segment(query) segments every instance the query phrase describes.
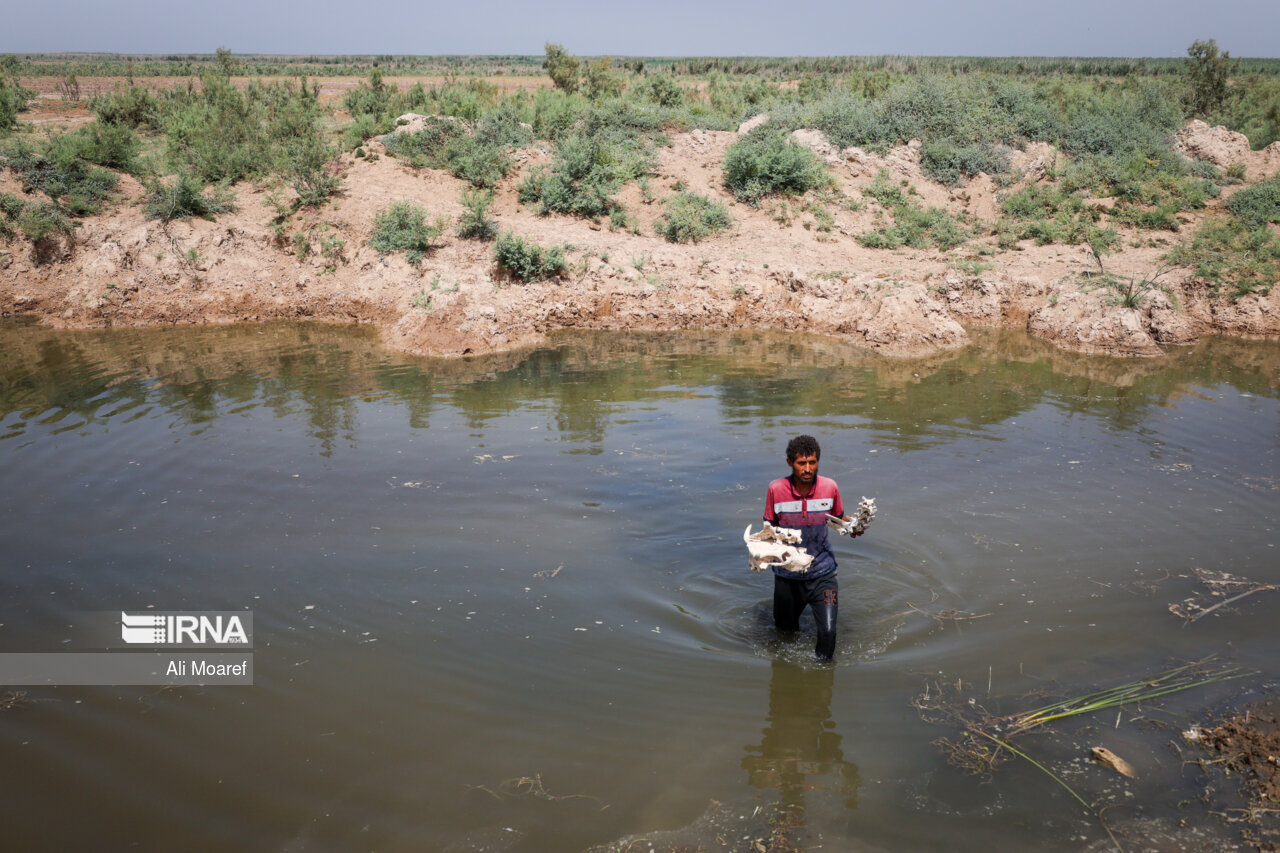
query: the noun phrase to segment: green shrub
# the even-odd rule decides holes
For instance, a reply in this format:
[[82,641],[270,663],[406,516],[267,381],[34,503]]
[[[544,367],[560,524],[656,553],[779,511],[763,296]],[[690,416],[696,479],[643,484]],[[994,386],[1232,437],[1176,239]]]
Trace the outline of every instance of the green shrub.
[[169,184],[157,179],[146,182],[148,192],[145,208],[148,217],[166,222],[181,218],[198,217],[211,220],[218,214],[235,210],[234,198],[229,187],[206,188],[199,179],[181,171]]
[[1187,49],[1188,58],[1185,67],[1185,74],[1189,90],[1186,98],[1191,115],[1208,115],[1226,99],[1228,80],[1240,62],[1231,60],[1229,51],[1220,53],[1215,39],[1197,40]]
[[567,265],[563,248],[559,247],[544,248],[511,233],[507,232],[498,237],[494,245],[494,254],[497,264],[515,278],[526,283],[540,281],[553,276],[560,276],[565,272]]
[[728,148],[723,165],[725,187],[739,200],[755,206],[768,194],[804,194],[807,190],[830,184],[830,177],[811,151],[797,143],[785,133],[766,124],[753,130]]
[[49,263],[56,258],[60,247],[70,248],[74,245],[75,229],[78,225],[58,205],[47,202],[34,202],[24,206],[18,221],[18,227],[24,236],[32,242],[32,258],[37,265]]
[[313,133],[306,133],[286,139],[278,149],[276,170],[296,192],[296,206],[303,207],[319,205],[340,190],[343,178],[341,172],[335,170],[334,161],[338,153],[336,147],[326,143],[321,137]]
[[1007,169],[1008,158],[1005,154],[988,145],[979,143],[959,144],[947,139],[925,143],[921,151],[921,168],[929,177],[947,186],[956,186],[964,179],[972,178],[979,173],[998,174]]
[[577,90],[579,83],[579,60],[568,53],[562,45],[547,42],[544,47],[546,56],[543,65],[556,88],[571,94]]
[[376,120],[386,118],[393,113],[396,90],[383,82],[383,76],[380,68],[374,66],[371,70],[367,81],[363,82],[344,97],[344,105],[352,117],[369,117]]
[[15,222],[18,218],[24,205],[23,201],[13,194],[6,192],[0,192],[0,216]]
[[248,93],[242,92],[220,77],[206,77],[199,92],[191,91],[173,96],[165,108],[163,120],[168,156],[174,165],[187,170],[204,182],[235,181],[264,174],[269,170],[271,161],[260,109]]
[[368,243],[373,248],[382,253],[406,251],[406,260],[416,267],[432,248],[431,240],[440,235],[441,229],[438,225],[426,223],[426,212],[422,207],[407,200],[398,200],[375,215],[373,231]]
[[20,141],[2,163],[11,168],[27,193],[41,191],[55,202],[60,202],[66,211],[78,217],[99,212],[115,190],[119,179],[115,174],[87,163],[81,156],[81,145],[76,135],[68,134],[49,140],[39,152]]
[[19,85],[16,80],[11,81],[4,72],[0,69],[0,132],[6,132],[17,126],[17,113],[27,110],[27,100],[36,96],[36,93]]
[[72,135],[77,154],[88,162],[137,175],[139,169],[138,157],[140,149],[140,143],[134,131],[128,126],[95,122]]
[[461,200],[464,209],[458,220],[456,228],[458,235],[464,238],[486,240],[492,239],[496,233],[496,222],[488,216],[488,210],[495,197],[492,191],[472,187],[463,192]]
[[358,148],[368,139],[386,131],[385,125],[376,117],[371,115],[359,115],[343,130],[343,147],[347,150]]
[[430,115],[426,120],[422,129],[414,132],[397,131],[384,136],[381,140],[388,153],[417,168],[445,168],[448,162],[447,149],[450,142],[468,134],[467,128],[459,121]]
[[161,126],[160,105],[156,98],[143,86],[132,85],[125,88],[118,88],[111,92],[93,96],[90,101],[90,106],[100,123],[137,129],[159,130]]
[[1017,191],[1000,196],[998,203],[1003,214],[999,229],[1012,240],[1031,239],[1042,245],[1054,243],[1078,244],[1086,240],[1090,228],[1099,216],[1096,208],[1086,205],[1080,194],[1060,184],[1032,184]]
[[0,242],[8,242],[15,234],[15,225],[19,219],[24,206],[23,201],[13,194],[5,192],[0,194]]
[[550,170],[543,167],[532,172],[519,188],[522,203],[537,206],[542,213],[555,212],[596,219],[609,214],[616,205],[612,198],[624,182],[647,174],[652,164],[652,154],[638,136],[626,128],[608,127],[603,113],[593,113],[593,117],[581,129],[562,138],[558,144]]
[[872,231],[857,236],[858,243],[869,248],[898,248],[904,246],[923,248],[931,246],[946,250],[965,242],[972,235],[963,228],[944,209],[931,207],[925,208],[905,193],[899,185],[893,183],[887,171],[882,170],[865,192],[879,203],[889,215],[892,221]]
[[1241,190],[1227,200],[1226,206],[1246,228],[1255,229],[1267,223],[1280,223],[1280,178],[1273,178]]
[[897,142],[896,130],[891,126],[885,107],[882,103],[857,98],[846,92],[839,92],[815,105],[812,112],[813,119],[810,123],[825,134],[830,142],[839,149],[856,146],[884,153],[893,144]]
[[731,224],[731,218],[723,205],[702,195],[686,191],[667,198],[664,202],[666,212],[657,223],[657,231],[669,241],[675,243],[696,242],[717,232],[727,229]]
[[1250,293],[1266,294],[1280,278],[1280,238],[1269,227],[1243,228],[1238,220],[1225,217],[1215,217],[1204,222],[1190,240],[1174,248],[1166,257],[1173,263],[1192,268],[1196,277],[1210,284],[1217,293],[1229,287],[1228,295],[1233,300]]
[[1161,162],[1179,171],[1184,169],[1182,159],[1174,154],[1170,146],[1172,134],[1182,123],[1182,113],[1174,99],[1161,89],[1146,85],[1136,91],[1126,91],[1106,96],[1095,96],[1085,103],[1065,125],[1061,141],[1062,149],[1075,156],[1108,156],[1124,160],[1136,156]]
[[499,109],[482,117],[472,133],[461,122],[443,117],[429,116],[424,129],[411,133],[391,133],[381,139],[389,153],[416,167],[447,169],[454,176],[478,186],[492,186],[509,173],[514,164],[507,150],[509,145],[532,142],[531,133],[520,125],[518,115],[511,109]]
[[646,78],[638,88],[638,94],[661,107],[670,108],[675,108],[685,105],[685,92],[670,74],[658,74]]
[[599,102],[606,98],[615,97],[621,93],[624,83],[623,78],[619,74],[612,70],[612,61],[610,57],[606,56],[595,60],[585,62],[582,78],[582,92],[593,102]]

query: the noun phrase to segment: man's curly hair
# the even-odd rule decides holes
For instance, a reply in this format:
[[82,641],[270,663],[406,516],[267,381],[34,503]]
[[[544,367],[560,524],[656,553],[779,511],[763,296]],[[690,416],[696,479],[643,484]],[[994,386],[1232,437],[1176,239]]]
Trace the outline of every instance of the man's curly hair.
[[801,456],[813,455],[820,460],[821,451],[818,441],[810,435],[799,435],[789,441],[786,451],[786,458],[789,463]]

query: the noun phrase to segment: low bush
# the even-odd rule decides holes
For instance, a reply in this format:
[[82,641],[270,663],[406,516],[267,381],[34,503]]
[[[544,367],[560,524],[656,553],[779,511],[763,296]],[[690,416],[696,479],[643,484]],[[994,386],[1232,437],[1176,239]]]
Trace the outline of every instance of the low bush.
[[498,265],[516,279],[528,283],[544,280],[550,277],[563,275],[567,268],[563,247],[544,248],[507,231],[498,237],[494,245],[494,256]]
[[8,242],[15,234],[15,226],[24,207],[22,200],[12,193],[2,192],[0,196],[0,242]]
[[182,171],[167,183],[157,179],[146,183],[148,192],[145,205],[146,216],[166,222],[181,218],[198,217],[211,220],[218,214],[235,210],[234,197],[229,187],[207,188],[196,178]]
[[440,235],[442,228],[437,224],[427,224],[426,211],[420,206],[406,200],[398,200],[375,215],[373,231],[368,243],[373,248],[382,253],[406,251],[406,260],[416,267],[432,248],[432,239]]
[[69,141],[73,146],[77,155],[88,162],[134,174],[140,171],[139,159],[140,141],[132,129],[126,125],[108,124],[97,121],[71,135]]
[[261,111],[251,93],[240,91],[223,78],[211,76],[204,79],[202,89],[172,93],[164,111],[163,121],[168,157],[175,167],[189,171],[202,181],[211,182],[226,180],[233,182],[269,172],[272,158],[263,128]]
[[1167,256],[1168,261],[1192,269],[1196,277],[1207,283],[1218,293],[1229,287],[1227,294],[1233,301],[1250,293],[1266,294],[1280,278],[1280,237],[1267,226],[1246,228],[1237,220],[1227,217],[1216,217],[1204,222],[1191,239],[1176,247]]
[[724,185],[739,200],[755,206],[767,195],[777,194],[798,195],[818,187],[828,185],[831,180],[824,167],[808,149],[798,144],[785,133],[767,124],[755,129],[729,147],[724,158]]
[[352,122],[343,130],[342,145],[345,150],[351,150],[360,147],[366,140],[386,131],[386,129],[377,117],[369,115],[359,115],[354,117]]
[[637,92],[640,96],[653,103],[666,108],[675,108],[685,105],[685,91],[670,74],[658,74],[647,77],[637,88]]
[[657,231],[669,241],[675,243],[696,242],[729,227],[732,221],[725,207],[714,200],[698,194],[684,191],[667,198],[664,202],[667,212],[656,222]]
[[16,221],[24,205],[23,201],[14,194],[6,192],[0,192],[0,216],[11,221]]
[[891,220],[875,230],[861,234],[856,238],[860,244],[869,248],[897,248],[905,246],[916,248],[935,247],[946,250],[961,244],[971,236],[968,230],[960,226],[952,216],[941,208],[924,207],[904,192],[900,185],[894,184],[887,171],[880,171],[873,184],[864,191],[879,203]]
[[459,236],[469,239],[490,240],[496,235],[497,223],[488,216],[488,210],[495,197],[492,191],[472,187],[466,190],[461,197],[463,212],[458,218],[456,229]]
[[32,242],[32,259],[38,266],[55,260],[61,248],[71,248],[74,244],[77,223],[69,217],[65,211],[57,205],[49,202],[35,202],[24,205],[18,220],[18,228],[24,236]]
[[492,187],[510,172],[514,164],[507,150],[510,145],[526,145],[532,141],[532,134],[522,126],[515,111],[503,109],[484,115],[471,132],[462,122],[445,117],[429,116],[424,129],[411,133],[402,132],[387,134],[382,140],[389,153],[416,167],[445,169],[455,176],[478,186]]
[[28,99],[35,97],[36,93],[21,86],[14,80],[10,80],[3,71],[0,71],[0,133],[8,131],[16,127],[18,113],[26,110]]
[[80,216],[99,212],[115,190],[119,179],[114,173],[87,163],[81,156],[81,147],[76,135],[70,134],[49,140],[39,151],[20,141],[3,160],[3,164],[12,170],[26,192],[42,192],[73,215]]
[[608,215],[616,205],[612,198],[624,182],[646,175],[652,167],[652,154],[639,136],[625,128],[606,128],[598,117],[595,121],[560,140],[550,169],[540,168],[531,173],[520,186],[520,200],[544,213],[557,212],[593,219]]
[[1242,224],[1251,229],[1256,229],[1267,223],[1280,223],[1280,178],[1273,178],[1241,190],[1227,200],[1226,206]]
[[1098,209],[1085,204],[1081,195],[1059,184],[1033,184],[999,198],[999,205],[1003,215],[998,228],[1008,241],[1031,239],[1042,245],[1053,243],[1079,244],[1085,240],[1089,228],[1099,217]]
[[926,175],[947,186],[957,186],[962,180],[971,178],[980,173],[994,175],[1004,172],[1009,164],[1007,155],[993,146],[982,143],[957,143],[950,140],[926,142],[921,149],[921,166]]
[[453,140],[469,135],[465,125],[453,119],[432,116],[427,118],[423,128],[413,132],[398,131],[386,135],[381,140],[388,153],[417,168],[445,168],[448,162],[447,147]]
[[160,104],[154,95],[142,86],[132,85],[125,88],[117,88],[111,92],[93,96],[90,100],[90,106],[99,121],[103,124],[156,131],[161,128]]

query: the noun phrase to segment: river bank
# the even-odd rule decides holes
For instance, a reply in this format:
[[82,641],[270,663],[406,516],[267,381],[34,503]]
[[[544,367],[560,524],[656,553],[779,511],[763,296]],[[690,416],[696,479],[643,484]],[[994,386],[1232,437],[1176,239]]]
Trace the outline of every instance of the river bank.
[[[216,218],[161,222],[145,217],[143,185],[123,174],[120,204],[82,221],[76,235],[49,263],[37,264],[20,239],[0,251],[0,310],[65,327],[136,326],[301,318],[376,324],[391,347],[428,356],[466,356],[536,345],[556,329],[705,330],[772,329],[827,334],[887,355],[916,356],[966,345],[972,325],[1018,327],[1069,350],[1118,356],[1154,356],[1207,334],[1280,337],[1280,294],[1274,289],[1231,299],[1162,259],[1174,242],[1172,234],[1121,228],[1121,245],[1105,258],[1105,277],[1087,246],[1022,242],[1006,250],[975,240],[955,250],[867,248],[855,239],[883,221],[885,213],[862,193],[879,176],[889,175],[919,200],[971,223],[992,219],[1001,187],[985,174],[951,190],[924,177],[918,143],[901,146],[882,157],[855,149],[835,152],[817,132],[797,131],[796,137],[825,160],[847,204],[819,213],[802,199],[775,199],[754,207],[737,202],[721,183],[721,162],[739,132],[694,130],[669,136],[649,184],[625,186],[620,199],[635,218],[624,228],[561,215],[540,215],[518,201],[518,185],[532,169],[551,160],[541,147],[517,151],[518,168],[500,183],[491,212],[499,227],[539,244],[565,246],[568,272],[551,280],[527,284],[513,280],[496,265],[490,243],[458,237],[448,227],[419,266],[367,246],[375,213],[394,199],[407,199],[452,222],[463,211],[459,199],[467,184],[443,171],[408,167],[372,140],[363,155],[343,154],[332,166],[343,175],[343,191],[330,203],[297,213],[283,234],[272,189],[259,185],[238,187],[235,211]],[[734,220],[729,231],[696,244],[671,244],[655,232],[667,192],[686,188],[725,204]],[[1226,131],[1193,122],[1181,136],[1184,152],[1244,165],[1253,181],[1280,171],[1280,144],[1256,153],[1221,135]],[[1057,152],[1040,142],[1014,154],[1022,185],[1041,180]],[[1191,229],[1224,201],[1215,198],[1204,211],[1181,215],[1181,229]],[[0,192],[22,193],[8,170],[0,174]],[[1136,283],[1141,292],[1127,294],[1116,284]]]

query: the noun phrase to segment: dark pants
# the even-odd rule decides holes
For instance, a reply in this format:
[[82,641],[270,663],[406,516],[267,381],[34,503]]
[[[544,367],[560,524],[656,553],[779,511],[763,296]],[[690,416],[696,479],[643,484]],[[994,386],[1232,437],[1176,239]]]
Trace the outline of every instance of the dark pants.
[[817,643],[815,651],[819,659],[830,660],[834,657],[838,604],[838,586],[836,574],[832,573],[812,580],[782,578],[775,575],[774,602],[774,618],[776,628],[781,631],[792,632],[798,630],[800,616],[806,606],[810,606],[817,625]]

